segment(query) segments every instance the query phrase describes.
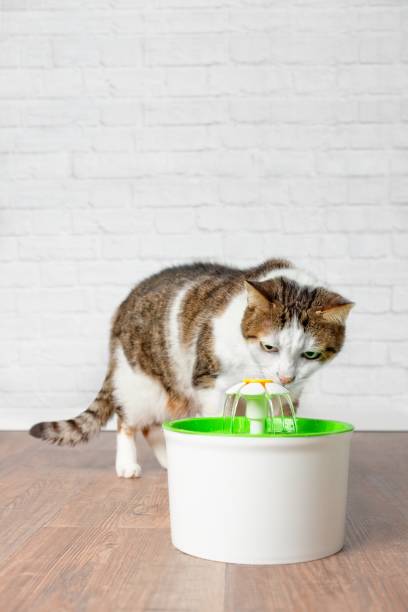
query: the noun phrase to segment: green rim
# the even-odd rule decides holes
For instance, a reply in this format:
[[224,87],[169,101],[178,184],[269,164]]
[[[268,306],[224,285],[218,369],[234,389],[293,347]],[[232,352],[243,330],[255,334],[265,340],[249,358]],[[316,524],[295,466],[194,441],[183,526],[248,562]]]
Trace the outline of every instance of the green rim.
[[[196,435],[235,437],[239,436],[242,437],[273,438],[280,437],[303,437],[322,436],[340,434],[351,432],[355,429],[351,424],[337,421],[306,418],[296,418],[297,431],[288,433],[284,432],[256,434],[250,434],[250,422],[248,418],[239,416],[234,419],[231,429],[231,421],[230,417],[199,417],[172,421],[163,423],[163,428],[167,431],[178,433]],[[280,423],[281,419],[276,419],[276,423]],[[270,425],[267,429],[271,429]]]

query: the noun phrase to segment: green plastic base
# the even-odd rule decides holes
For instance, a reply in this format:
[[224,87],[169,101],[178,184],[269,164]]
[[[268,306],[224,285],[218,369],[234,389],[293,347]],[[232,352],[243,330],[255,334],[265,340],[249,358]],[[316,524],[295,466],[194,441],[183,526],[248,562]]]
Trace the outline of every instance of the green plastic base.
[[[164,423],[163,428],[169,431],[186,434],[218,436],[271,437],[304,437],[329,435],[346,433],[355,430],[352,424],[329,420],[302,418],[296,418],[297,431],[289,432],[277,431],[273,433],[273,425],[270,419],[266,419],[266,425],[265,429],[272,433],[254,434],[250,434],[250,420],[242,416],[238,416],[233,419],[232,429],[231,426],[231,417],[200,417],[178,420]],[[276,418],[275,429],[281,429],[281,418]]]

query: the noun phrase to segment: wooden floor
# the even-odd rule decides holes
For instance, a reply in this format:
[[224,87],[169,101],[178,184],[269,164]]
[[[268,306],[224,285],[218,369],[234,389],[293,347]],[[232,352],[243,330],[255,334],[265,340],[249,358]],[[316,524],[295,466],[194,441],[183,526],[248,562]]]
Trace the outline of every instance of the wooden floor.
[[408,433],[356,433],[353,442],[346,545],[341,553],[320,561],[286,566],[240,566],[204,561],[180,553],[170,544],[166,476],[144,446],[144,474],[140,480],[119,480],[114,473],[114,434],[106,433],[80,449],[54,448],[20,433],[2,432],[0,438],[0,612],[25,611],[140,611],[281,611],[341,612],[368,611],[408,611]]

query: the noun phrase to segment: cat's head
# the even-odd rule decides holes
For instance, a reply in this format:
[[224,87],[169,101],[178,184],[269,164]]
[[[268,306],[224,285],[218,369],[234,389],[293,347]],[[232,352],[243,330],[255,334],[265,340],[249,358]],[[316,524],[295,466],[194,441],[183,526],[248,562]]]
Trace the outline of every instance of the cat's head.
[[345,325],[347,317],[354,304],[340,295],[325,288],[304,286],[283,277],[261,282],[248,281],[245,283],[248,302],[241,324],[242,332],[248,343],[251,352],[264,376],[275,380],[279,380],[290,389],[303,382],[323,364],[332,359],[341,350],[345,336]]

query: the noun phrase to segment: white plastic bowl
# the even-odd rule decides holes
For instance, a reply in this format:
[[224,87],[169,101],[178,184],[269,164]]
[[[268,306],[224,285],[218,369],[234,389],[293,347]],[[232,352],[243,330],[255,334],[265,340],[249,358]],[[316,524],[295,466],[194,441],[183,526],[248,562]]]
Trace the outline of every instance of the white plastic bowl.
[[350,444],[353,428],[350,424],[310,419],[298,419],[298,430],[296,434],[272,435],[249,435],[245,433],[223,433],[223,418],[181,419],[164,425],[167,450],[170,512],[172,541],[175,547],[188,554],[215,561],[246,564],[279,564],[315,560],[335,553],[343,547],[344,538]]

